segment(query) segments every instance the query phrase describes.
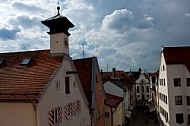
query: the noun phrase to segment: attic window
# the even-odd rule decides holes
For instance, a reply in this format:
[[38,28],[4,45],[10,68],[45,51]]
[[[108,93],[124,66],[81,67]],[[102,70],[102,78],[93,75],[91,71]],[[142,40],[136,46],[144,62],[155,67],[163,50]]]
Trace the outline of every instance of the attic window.
[[24,58],[21,63],[21,65],[28,65],[32,58]]
[[4,59],[0,59],[0,65],[2,65],[4,61]]

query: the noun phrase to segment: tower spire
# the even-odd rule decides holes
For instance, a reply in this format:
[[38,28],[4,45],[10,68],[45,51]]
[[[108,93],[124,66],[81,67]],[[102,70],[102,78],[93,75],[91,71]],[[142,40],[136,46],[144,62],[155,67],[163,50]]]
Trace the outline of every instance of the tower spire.
[[59,13],[60,8],[59,4],[59,0],[58,1],[58,7],[57,5],[58,14],[56,15],[60,15],[60,11]]

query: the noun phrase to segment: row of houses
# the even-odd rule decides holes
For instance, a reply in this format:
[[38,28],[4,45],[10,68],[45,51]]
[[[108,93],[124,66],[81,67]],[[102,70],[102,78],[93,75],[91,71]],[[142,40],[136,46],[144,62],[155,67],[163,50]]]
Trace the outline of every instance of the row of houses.
[[58,14],[41,22],[49,28],[50,42],[50,49],[46,50],[26,51],[18,52],[0,53],[0,126],[11,126],[15,125],[22,126],[65,126],[63,125],[72,126],[76,125],[79,126],[119,126],[127,124],[127,119],[129,119],[131,115],[131,110],[133,110],[135,104],[135,100],[133,87],[134,81],[125,72],[121,71],[106,72],[107,73],[100,71],[99,65],[96,57],[92,57],[73,60],[69,54],[69,39],[70,33],[67,31],[74,26],[66,17],[60,15],[58,6]]
[[[158,70],[154,73],[150,73],[148,74],[149,78],[151,94],[150,93],[151,98],[150,101],[153,105],[153,107],[149,106],[149,111],[155,111],[156,109],[157,114],[157,118],[159,122],[160,126],[189,126],[190,124],[190,62],[189,64],[190,58],[190,46],[169,47],[165,47],[163,46],[161,50],[160,66]],[[136,90],[140,90],[137,88],[138,84],[136,81]],[[146,99],[145,95],[140,97],[145,99]],[[137,96],[137,100],[138,98],[140,96]]]
[[163,47],[161,52],[160,69],[154,73],[143,73],[141,69],[135,72],[130,71],[126,72],[114,69],[110,72],[104,72],[100,70],[97,58],[93,57],[73,60],[69,54],[69,39],[70,33],[67,31],[74,26],[66,17],[60,15],[58,6],[58,14],[41,22],[51,30],[47,33],[50,35],[50,49],[46,50],[26,51],[20,52],[0,53],[0,126],[7,126],[17,125],[22,126],[61,126],[65,125],[96,126],[119,126],[128,124],[133,111],[134,107],[138,105],[149,106],[149,112],[157,110],[157,116],[161,125],[171,126],[180,125],[185,126],[190,125],[190,96],[189,92],[190,82],[190,67],[189,63],[190,57],[190,47]]

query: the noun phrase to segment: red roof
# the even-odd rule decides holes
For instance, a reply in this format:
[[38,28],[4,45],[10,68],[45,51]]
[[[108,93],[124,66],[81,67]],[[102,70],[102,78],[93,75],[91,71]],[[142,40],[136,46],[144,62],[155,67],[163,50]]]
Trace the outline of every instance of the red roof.
[[185,64],[188,70],[190,71],[190,46],[185,46],[183,47],[164,47],[163,52],[166,63],[167,64]]
[[120,87],[123,88],[128,87],[126,88],[130,89],[133,87],[131,86],[135,84],[135,83],[133,79],[123,71],[115,71],[115,79],[114,76],[114,72],[103,72],[102,79],[104,82],[109,81],[110,81]]
[[79,78],[82,84],[84,91],[89,103],[91,104],[92,100],[91,83],[92,85],[92,61],[93,57],[90,58],[80,59],[73,60],[75,66],[78,73]]
[[[3,101],[10,101],[8,100],[17,101],[33,101],[33,100],[37,101],[39,97],[39,96],[43,91],[47,84],[58,67],[62,61],[64,57],[51,57],[50,55],[50,51],[48,50],[40,50],[38,51],[14,52],[10,53],[0,53],[0,59],[4,59],[3,63],[0,66],[0,100]],[[31,61],[26,65],[21,65],[21,63],[24,58],[31,58]]]
[[166,63],[167,64],[179,64],[183,63],[188,62],[190,61],[190,46],[186,46],[182,47],[164,47],[163,52]]
[[106,93],[106,99],[105,104],[112,107],[117,108],[119,104],[123,101],[123,98],[121,97],[110,94]]

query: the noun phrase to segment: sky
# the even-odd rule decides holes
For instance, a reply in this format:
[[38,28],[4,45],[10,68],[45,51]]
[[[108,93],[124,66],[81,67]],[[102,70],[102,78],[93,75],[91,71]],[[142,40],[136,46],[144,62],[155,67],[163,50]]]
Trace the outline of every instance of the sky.
[[[75,26],[75,27],[68,30],[71,34],[69,38],[70,50],[70,56],[75,59],[85,58],[95,56],[97,57],[100,68],[104,71],[111,71],[113,67],[117,70],[132,71],[137,71],[140,66],[143,71],[154,72],[159,69],[161,50],[162,46],[190,46],[190,0],[59,0],[60,14],[67,17]],[[57,13],[58,0],[0,0],[0,53],[9,52],[49,49],[49,35],[46,33],[50,30],[40,22],[41,21],[56,15]]]

